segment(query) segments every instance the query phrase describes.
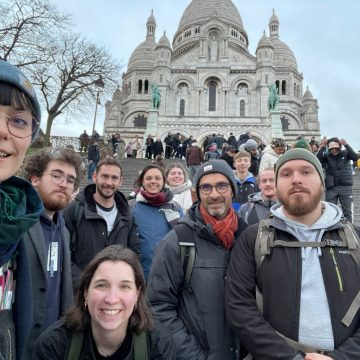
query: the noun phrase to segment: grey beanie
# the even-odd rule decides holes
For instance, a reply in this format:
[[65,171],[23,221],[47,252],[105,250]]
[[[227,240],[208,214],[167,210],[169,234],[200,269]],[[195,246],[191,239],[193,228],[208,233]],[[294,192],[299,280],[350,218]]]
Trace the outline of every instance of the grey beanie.
[[325,186],[324,180],[324,176],[322,166],[320,162],[316,156],[310,151],[302,148],[297,148],[286,151],[283,155],[280,156],[275,165],[275,178],[277,184],[277,180],[280,167],[289,161],[294,160],[302,160],[306,161],[310,163],[314,166],[318,173],[322,182],[323,186]]
[[227,163],[223,160],[218,159],[216,160],[211,160],[204,163],[198,168],[194,176],[193,182],[195,185],[196,192],[198,199],[200,199],[199,192],[199,187],[200,179],[204,176],[213,173],[219,173],[227,177],[230,183],[234,198],[237,192],[237,188],[235,176],[233,171]]
[[[40,105],[37,99],[34,88],[29,80],[18,68],[3,60],[0,60],[0,81],[6,82],[14,86],[27,95],[31,102],[35,110],[35,114],[34,115],[39,124],[41,120],[41,112]],[[36,137],[39,130],[39,126],[36,131],[32,136],[32,143]]]
[[252,139],[248,139],[246,143],[245,144],[245,149],[250,151],[251,150],[256,150],[258,147],[258,145],[256,141]]

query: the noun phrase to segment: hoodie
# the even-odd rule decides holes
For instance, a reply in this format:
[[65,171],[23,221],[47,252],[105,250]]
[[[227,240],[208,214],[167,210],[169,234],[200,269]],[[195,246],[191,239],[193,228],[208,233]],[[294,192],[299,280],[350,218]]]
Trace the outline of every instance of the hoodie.
[[258,187],[256,183],[256,180],[252,173],[248,172],[248,173],[245,179],[241,180],[237,177],[236,172],[237,171],[234,171],[237,187],[237,192],[232,202],[232,207],[233,207],[235,211],[239,211],[242,205],[248,202],[248,199],[249,195],[253,194],[259,191]]
[[[329,350],[334,350],[334,339],[328,301],[323,279],[319,258],[322,255],[321,248],[312,248],[302,248],[302,267],[301,290],[301,302],[299,322],[299,342],[314,347]],[[301,241],[320,242],[323,234],[326,229],[339,222],[342,216],[341,210],[334,204],[322,202],[323,210],[322,216],[314,223],[310,226],[288,219],[285,215],[281,204],[274,205],[271,209],[271,213],[276,217],[284,222],[286,227],[285,231],[287,231]],[[322,304],[322,306],[316,306],[316,304]]]

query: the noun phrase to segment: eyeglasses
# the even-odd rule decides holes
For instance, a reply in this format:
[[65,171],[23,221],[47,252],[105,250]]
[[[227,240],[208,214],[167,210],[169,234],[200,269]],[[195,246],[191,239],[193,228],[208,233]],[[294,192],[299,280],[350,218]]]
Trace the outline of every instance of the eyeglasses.
[[205,195],[209,195],[212,191],[213,188],[216,188],[216,191],[221,194],[225,193],[228,189],[230,185],[230,183],[228,183],[220,182],[215,185],[205,184],[199,186],[199,189],[201,193]]
[[25,138],[30,136],[38,130],[39,126],[39,122],[34,118],[30,112],[26,111],[18,111],[8,115],[4,113],[0,113],[0,116],[7,118],[7,123],[8,131],[14,136],[18,138]]
[[57,185],[61,185],[65,180],[69,186],[74,187],[77,185],[77,180],[75,177],[71,176],[66,176],[62,174],[58,173],[45,173],[42,175],[48,175],[50,176],[53,183],[53,184]]

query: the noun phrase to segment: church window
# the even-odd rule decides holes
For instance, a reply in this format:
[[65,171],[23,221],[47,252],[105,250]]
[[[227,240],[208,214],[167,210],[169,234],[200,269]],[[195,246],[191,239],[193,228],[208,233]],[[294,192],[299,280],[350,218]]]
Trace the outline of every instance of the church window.
[[301,86],[297,85],[297,97],[300,98],[300,87]]
[[142,87],[143,83],[142,80],[139,80],[138,83],[138,94],[141,94],[142,92]]
[[240,102],[240,118],[244,118],[245,116],[245,102],[246,101],[242,100]]
[[160,83],[164,82],[163,81],[163,76],[164,75],[160,74]]
[[268,56],[268,54],[266,50],[265,52],[265,58],[269,57]]
[[145,80],[144,85],[144,93],[147,94],[148,94],[149,82],[148,80]]
[[238,86],[238,91],[239,95],[244,96],[246,96],[248,92],[248,86],[247,84],[242,82]]
[[296,96],[296,84],[294,81],[293,92],[295,98]]
[[265,75],[265,83],[268,84],[268,75]]
[[180,116],[184,116],[185,112],[185,101],[186,100],[182,99],[180,101]]
[[286,80],[283,80],[282,83],[282,94],[285,95],[286,95]]
[[131,82],[129,82],[128,90],[129,96],[131,93]]
[[278,80],[277,79],[275,83],[276,85],[278,95],[279,93],[280,85],[280,81]]
[[215,82],[211,82],[209,85],[209,111],[216,111],[216,93],[217,87]]

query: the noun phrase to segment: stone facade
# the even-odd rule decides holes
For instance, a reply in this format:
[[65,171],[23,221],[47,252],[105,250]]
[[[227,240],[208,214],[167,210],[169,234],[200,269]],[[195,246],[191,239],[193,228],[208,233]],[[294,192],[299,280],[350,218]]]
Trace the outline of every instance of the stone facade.
[[201,142],[208,135],[215,133],[224,135],[226,139],[231,131],[237,137],[248,130],[255,139],[266,144],[271,141],[271,119],[267,104],[270,84],[275,83],[278,88],[279,98],[279,109],[283,132],[287,141],[294,141],[299,134],[308,139],[312,136],[320,137],[320,127],[318,119],[318,104],[308,89],[303,93],[303,74],[299,72],[296,59],[291,49],[279,38],[279,21],[274,11],[269,22],[269,37],[265,32],[259,41],[255,55],[250,54],[248,47],[248,37],[238,10],[231,0],[193,0],[186,9],[180,21],[171,46],[165,32],[157,43],[155,39],[156,21],[152,12],[146,24],[147,33],[145,41],[136,47],[130,58],[127,69],[122,78],[122,88],[117,90],[113,95],[112,101],[106,102],[106,114],[104,126],[104,134],[110,134],[119,130],[125,139],[131,139],[137,134],[144,138],[149,132],[146,128],[151,108],[150,95],[150,83],[157,83],[161,93],[161,103],[157,115],[157,133],[150,135],[164,137],[170,132],[174,133],[178,132],[185,137],[192,135]]

